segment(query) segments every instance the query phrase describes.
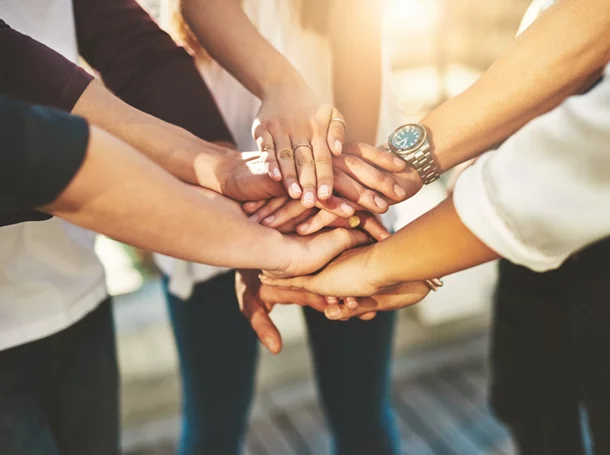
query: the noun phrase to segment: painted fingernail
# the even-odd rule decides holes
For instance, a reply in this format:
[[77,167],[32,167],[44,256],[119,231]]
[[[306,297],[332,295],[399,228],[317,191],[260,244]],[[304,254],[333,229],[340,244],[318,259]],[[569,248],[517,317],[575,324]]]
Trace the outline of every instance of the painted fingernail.
[[296,195],[300,195],[302,192],[300,186],[295,182],[293,182],[289,187],[291,192]]
[[273,177],[279,179],[281,179],[281,173],[279,169],[278,168],[274,168],[273,171]]
[[387,208],[387,203],[381,197],[377,196],[375,196],[374,199],[375,204],[380,208]]
[[264,224],[268,224],[272,223],[275,219],[275,217],[276,216],[272,215],[264,219],[262,223]]
[[360,217],[353,215],[355,216],[351,216],[348,221],[351,228],[356,228],[359,226],[361,222]]
[[399,185],[397,184],[395,185],[394,186],[394,191],[396,195],[400,198],[404,198],[406,195],[406,190]]
[[319,189],[319,193],[320,197],[326,197],[330,196],[330,188],[328,185],[324,184],[322,185],[321,185]]
[[393,161],[396,166],[400,166],[402,167],[405,163],[405,161],[399,157],[397,156],[396,155],[393,159]]
[[339,154],[343,153],[342,152],[342,142],[338,140],[335,140],[334,147],[335,151]]
[[327,317],[331,319],[335,319],[340,316],[341,311],[337,305],[332,305],[334,306],[329,306],[325,311]]
[[347,214],[350,214],[354,213],[354,209],[348,204],[346,203],[342,203],[340,207],[343,212]]
[[309,191],[305,193],[303,198],[303,202],[307,204],[314,204],[315,200],[315,197],[313,193]]

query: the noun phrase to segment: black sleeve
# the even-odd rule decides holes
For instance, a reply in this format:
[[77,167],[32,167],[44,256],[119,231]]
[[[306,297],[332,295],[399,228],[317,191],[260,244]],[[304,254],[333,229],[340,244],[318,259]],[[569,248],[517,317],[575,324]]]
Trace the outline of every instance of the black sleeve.
[[32,106],[0,95],[0,225],[49,218],[32,209],[54,201],[72,179],[80,167],[85,156],[89,135],[88,125],[84,119],[66,114],[60,111],[39,106]]

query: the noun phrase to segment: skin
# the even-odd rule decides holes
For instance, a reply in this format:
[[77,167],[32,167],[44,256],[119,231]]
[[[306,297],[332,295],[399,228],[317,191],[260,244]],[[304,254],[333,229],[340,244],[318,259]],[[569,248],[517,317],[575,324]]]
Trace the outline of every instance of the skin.
[[[263,103],[253,124],[252,131],[260,150],[268,152],[269,175],[277,181],[283,181],[290,198],[299,199],[306,208],[314,207],[316,200],[326,200],[332,195],[333,187],[332,156],[341,155],[344,139],[344,126],[339,122],[331,122],[331,118],[343,118],[342,114],[329,103],[319,99],[310,89],[296,70],[274,47],[261,36],[242,10],[239,0],[182,0],[180,4],[183,17],[196,37],[208,53]],[[310,144],[311,147],[295,147],[301,144]],[[227,27],[227,17],[231,22],[231,27]]]
[[[360,231],[337,228],[309,238],[285,235],[248,220],[238,204],[213,192],[181,182],[123,142],[102,130],[92,126],[86,157],[78,173],[54,203],[40,209],[80,226],[96,231],[130,244],[191,261],[226,267],[257,269],[268,267],[285,276],[314,272],[345,249],[368,242],[368,237]],[[167,234],[180,231],[180,236]]]

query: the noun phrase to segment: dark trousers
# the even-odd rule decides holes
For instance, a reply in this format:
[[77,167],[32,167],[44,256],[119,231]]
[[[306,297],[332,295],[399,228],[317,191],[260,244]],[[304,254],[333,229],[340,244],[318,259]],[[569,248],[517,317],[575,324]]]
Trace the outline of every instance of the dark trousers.
[[[184,422],[180,451],[180,455],[237,455],[240,451],[251,403],[258,350],[257,338],[239,309],[234,290],[234,273],[231,272],[197,285],[191,298],[185,302],[168,294],[169,308],[179,353],[183,384]],[[329,321],[321,314],[305,308],[305,315],[320,394],[334,438],[335,453],[342,455],[397,455],[399,451],[399,439],[394,423],[389,397],[391,347],[395,317],[394,313],[381,313],[372,321],[357,320],[346,322]]]
[[118,372],[115,350],[114,330],[110,298],[93,312],[69,328],[46,338],[0,352],[0,455],[116,455],[120,454],[119,441]]
[[581,428],[581,409],[586,413],[595,455],[610,455],[610,240],[606,240],[587,249],[565,263],[560,269],[544,273],[536,273],[505,261],[500,263],[500,277],[495,303],[495,314],[491,356],[492,374],[491,401],[496,414],[511,430],[521,455],[580,455],[585,453]]

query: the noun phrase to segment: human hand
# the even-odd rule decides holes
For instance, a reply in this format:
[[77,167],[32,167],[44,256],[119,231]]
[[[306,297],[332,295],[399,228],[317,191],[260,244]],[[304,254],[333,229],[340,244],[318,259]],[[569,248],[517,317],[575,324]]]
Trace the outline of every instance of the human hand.
[[236,292],[241,311],[251,325],[260,341],[271,353],[276,354],[282,350],[282,336],[269,315],[275,304],[294,304],[311,307],[323,313],[327,305],[323,297],[303,291],[277,288],[263,285],[258,278],[258,270],[241,270],[236,272]]
[[397,310],[417,303],[427,296],[430,291],[429,286],[424,282],[407,282],[386,288],[379,294],[372,296],[359,298],[357,306],[353,307],[335,302],[330,302],[324,311],[327,318],[333,320],[345,320],[355,317],[370,319],[376,312]]
[[[262,100],[262,105],[253,123],[252,132],[261,152],[267,152],[268,168],[269,176],[276,181],[282,181],[291,198],[300,199],[305,207],[313,207],[317,199],[326,200],[332,195],[333,187],[332,155],[341,155],[345,130],[342,115],[331,105],[320,102],[303,81],[299,80],[286,86],[280,85],[266,95]],[[341,121],[332,121],[336,118]]]

